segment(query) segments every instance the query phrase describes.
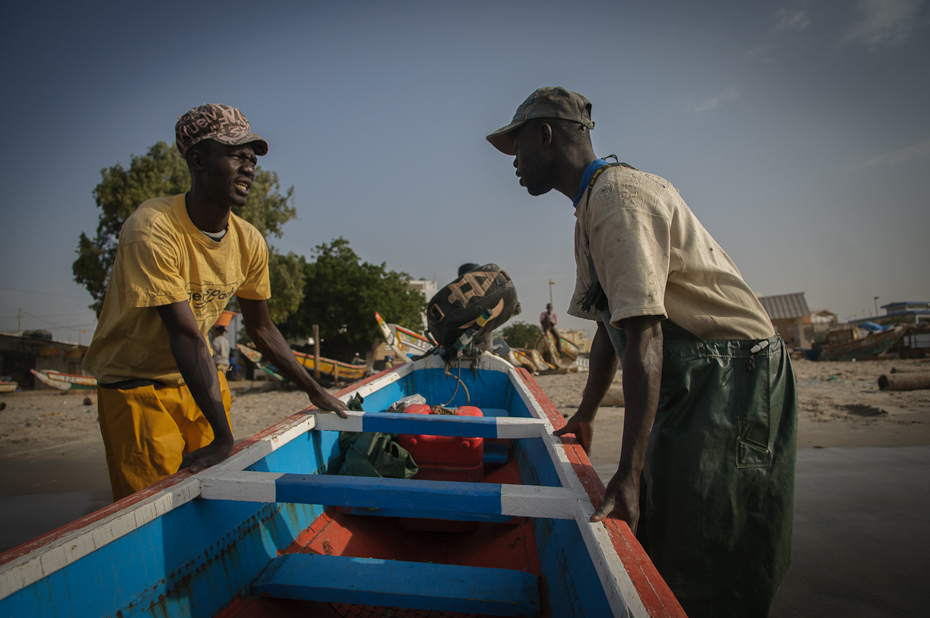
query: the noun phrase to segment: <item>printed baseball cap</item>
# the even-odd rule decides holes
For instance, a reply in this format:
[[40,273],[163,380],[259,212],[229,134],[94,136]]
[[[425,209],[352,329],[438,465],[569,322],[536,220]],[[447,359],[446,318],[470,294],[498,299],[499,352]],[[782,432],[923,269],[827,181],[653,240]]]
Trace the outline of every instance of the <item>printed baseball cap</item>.
[[487,140],[497,149],[507,155],[515,155],[509,134],[530,120],[540,118],[568,120],[582,124],[590,129],[594,129],[594,123],[591,119],[592,104],[583,96],[560,87],[546,87],[535,90],[518,108],[511,123],[487,136]]
[[185,156],[190,147],[202,141],[210,139],[226,145],[241,145],[253,142],[256,155],[262,156],[268,153],[269,148],[267,142],[259,136],[251,132],[250,124],[239,109],[220,104],[204,104],[193,109],[179,117],[176,127],[176,142],[181,155]]

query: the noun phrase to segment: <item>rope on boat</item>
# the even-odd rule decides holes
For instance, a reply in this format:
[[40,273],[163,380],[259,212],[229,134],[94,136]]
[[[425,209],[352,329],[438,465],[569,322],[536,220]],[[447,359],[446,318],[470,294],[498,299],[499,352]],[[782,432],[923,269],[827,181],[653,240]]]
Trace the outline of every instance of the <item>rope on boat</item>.
[[466,398],[466,405],[470,405],[470,396],[469,391],[460,377],[461,371],[461,360],[457,361],[458,367],[458,376],[452,375],[449,370],[449,365],[447,364],[445,368],[445,374],[447,377],[456,378],[457,383],[452,395],[448,401],[440,407],[448,406],[454,399],[460,385],[465,390]]

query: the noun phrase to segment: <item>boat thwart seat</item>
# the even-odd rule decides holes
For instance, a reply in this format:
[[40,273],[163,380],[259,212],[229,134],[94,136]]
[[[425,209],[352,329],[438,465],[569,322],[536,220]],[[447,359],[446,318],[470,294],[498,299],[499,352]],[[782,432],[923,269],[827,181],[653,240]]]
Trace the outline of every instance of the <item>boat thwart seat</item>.
[[516,570],[311,554],[287,554],[276,557],[251,586],[252,593],[259,596],[283,599],[393,607],[486,615],[535,617],[540,615],[538,576]]

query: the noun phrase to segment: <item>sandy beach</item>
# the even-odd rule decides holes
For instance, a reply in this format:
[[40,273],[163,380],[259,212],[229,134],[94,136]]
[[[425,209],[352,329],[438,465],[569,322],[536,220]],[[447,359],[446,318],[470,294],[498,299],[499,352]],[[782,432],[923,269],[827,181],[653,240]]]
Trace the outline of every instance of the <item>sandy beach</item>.
[[[6,550],[110,503],[109,485],[98,426],[95,396],[87,391],[62,394],[51,391],[7,393],[0,400],[6,406],[0,412],[0,523],[0,551]],[[930,359],[857,362],[829,362],[793,361],[799,388],[799,449],[835,449],[834,453],[866,452],[870,449],[930,446],[930,389],[901,392],[879,391],[878,377],[893,371],[930,371]],[[309,405],[304,393],[285,390],[262,391],[262,383],[235,382],[231,384],[235,397],[232,409],[233,431],[237,440],[247,438]],[[590,459],[604,482],[610,477],[619,456],[624,408],[603,407],[598,414]],[[579,403],[587,373],[537,376],[536,380],[564,416],[571,415]],[[796,615],[785,610],[779,615]]]
[[[862,362],[815,362],[797,359],[794,364],[799,390],[799,448],[857,447],[884,447],[930,445],[930,390],[895,392],[878,390],[878,376],[893,371],[930,371],[930,360],[893,360]],[[96,396],[88,391],[59,392],[44,390],[6,394],[0,400],[7,405],[0,413],[0,470],[17,461],[44,461],[54,468],[58,459],[77,453],[85,454],[102,449],[97,422]],[[306,394],[290,390],[264,390],[261,382],[232,382],[231,387],[235,395],[231,415],[236,440],[247,438],[309,405]],[[623,408],[602,407],[596,420],[596,434],[590,458],[595,466],[615,462],[622,434]],[[583,373],[535,376],[537,381],[563,415],[570,416],[578,405],[587,375]],[[10,495],[10,482],[19,487],[28,486],[28,481],[13,479],[2,473],[0,480],[0,494]],[[34,489],[39,492],[46,485],[36,482]]]

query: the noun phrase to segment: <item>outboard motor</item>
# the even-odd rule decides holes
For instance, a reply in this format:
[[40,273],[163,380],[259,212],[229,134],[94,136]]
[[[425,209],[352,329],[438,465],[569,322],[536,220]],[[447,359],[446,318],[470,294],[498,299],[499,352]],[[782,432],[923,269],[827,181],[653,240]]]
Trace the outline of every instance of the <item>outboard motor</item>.
[[487,264],[467,271],[435,294],[428,304],[427,313],[428,329],[440,347],[443,360],[448,364],[458,357],[467,346],[472,345],[480,351],[488,350],[493,330],[521,311],[514,283],[507,273],[494,264]]

